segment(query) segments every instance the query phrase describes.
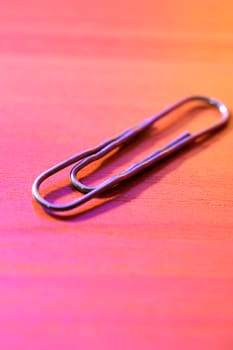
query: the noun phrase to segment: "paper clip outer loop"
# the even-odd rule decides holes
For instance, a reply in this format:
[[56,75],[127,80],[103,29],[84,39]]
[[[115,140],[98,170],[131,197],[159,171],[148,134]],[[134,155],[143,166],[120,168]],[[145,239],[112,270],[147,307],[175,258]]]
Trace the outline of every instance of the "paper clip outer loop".
[[[202,96],[190,96],[166,108],[159,113],[147,119],[137,126],[125,131],[118,136],[107,140],[93,148],[88,149],[69,158],[48,169],[36,178],[32,187],[32,192],[33,196],[40,205],[49,210],[54,211],[67,211],[75,208],[85,203],[91,199],[98,196],[107,190],[132,177],[155,164],[161,160],[171,155],[195,141],[216,132],[224,127],[229,122],[230,113],[225,104],[213,98]],[[179,137],[173,140],[161,149],[157,150],[139,162],[131,166],[127,169],[116,175],[104,181],[99,185],[92,187],[82,184],[77,178],[77,173],[89,164],[101,158],[116,148],[122,146],[127,143],[132,142],[135,137],[150,128],[155,122],[181,107],[187,103],[196,101],[202,102],[211,108],[216,108],[220,114],[220,120],[216,122],[207,128],[193,134],[186,132],[182,133]],[[71,182],[76,189],[84,194],[75,200],[64,204],[57,204],[49,201],[40,195],[40,186],[46,179],[76,162],[77,164],[71,169],[70,176]]]

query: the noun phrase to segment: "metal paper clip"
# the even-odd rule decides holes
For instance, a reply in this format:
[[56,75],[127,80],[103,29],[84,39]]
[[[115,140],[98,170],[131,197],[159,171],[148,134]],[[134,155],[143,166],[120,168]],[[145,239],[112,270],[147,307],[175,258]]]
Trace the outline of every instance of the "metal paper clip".
[[[175,153],[186,146],[197,141],[202,141],[207,137],[218,131],[226,125],[229,119],[230,115],[229,111],[225,104],[213,98],[202,96],[190,96],[170,106],[159,113],[147,119],[137,126],[125,131],[118,136],[107,140],[93,148],[88,149],[69,158],[61,162],[44,172],[35,179],[32,188],[32,193],[37,202],[45,208],[54,211],[65,211],[73,209],[98,196],[104,192],[129,179],[144,170],[154,165],[161,160]],[[187,103],[196,101],[200,102],[208,107],[217,109],[220,114],[220,120],[205,129],[195,133],[184,132],[162,148],[155,151],[145,158],[116,175],[104,181],[100,184],[94,187],[86,186],[77,179],[78,172],[89,164],[101,158],[113,150],[133,141],[135,137],[148,130],[156,122],[170,113],[175,111]],[[78,191],[84,194],[71,202],[63,204],[57,204],[49,201],[40,195],[40,185],[48,178],[58,172],[75,163],[76,163],[71,170],[70,175],[70,179],[72,184]]]

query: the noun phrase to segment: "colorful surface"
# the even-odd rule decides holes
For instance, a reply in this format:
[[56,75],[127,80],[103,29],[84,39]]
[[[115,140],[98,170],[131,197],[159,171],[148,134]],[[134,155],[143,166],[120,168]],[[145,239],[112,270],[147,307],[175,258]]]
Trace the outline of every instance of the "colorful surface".
[[[21,1],[11,0],[1,5],[0,18],[0,63],[1,173],[0,183],[2,190],[0,205],[0,345],[3,350],[52,349],[132,349],[136,350],[193,349],[232,350],[233,346],[233,166],[232,158],[233,140],[232,124],[225,130],[199,147],[187,151],[141,176],[109,198],[93,201],[74,215],[63,220],[46,215],[31,198],[31,186],[35,176],[51,165],[131,126],[180,98],[195,93],[213,95],[233,107],[233,47],[232,2],[212,1],[194,1],[191,5],[182,1],[164,1],[160,4],[147,0],[140,4],[129,0],[112,3],[105,0],[78,3],[74,1]],[[110,174],[144,155],[188,126],[185,119],[161,134],[153,133],[139,143],[140,151],[131,146],[121,159],[114,157],[88,179],[95,181]],[[69,195],[65,178],[54,178],[64,190],[57,192],[52,180],[49,188],[54,198]],[[209,114],[192,119],[190,128],[202,127],[205,119],[212,120]]]

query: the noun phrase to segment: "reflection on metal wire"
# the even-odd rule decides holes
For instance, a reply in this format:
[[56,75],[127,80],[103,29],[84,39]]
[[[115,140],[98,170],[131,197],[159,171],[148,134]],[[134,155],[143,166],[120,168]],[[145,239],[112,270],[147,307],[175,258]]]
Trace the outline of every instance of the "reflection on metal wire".
[[[216,99],[203,96],[191,96],[179,101],[139,124],[138,126],[125,131],[118,136],[107,140],[95,147],[88,149],[69,158],[47,170],[37,177],[33,183],[32,192],[33,196],[40,205],[52,211],[65,211],[73,209],[121,183],[129,179],[133,176],[157,163],[159,161],[173,154],[188,145],[197,141],[202,141],[225,126],[229,119],[230,114],[226,105]],[[101,158],[113,150],[122,146],[132,141],[137,136],[151,128],[153,124],[170,113],[175,111],[190,102],[200,102],[207,107],[217,109],[220,114],[220,120],[208,127],[196,133],[192,134],[188,132],[184,132],[162,148],[157,150],[142,160],[131,166],[125,170],[94,187],[90,187],[83,184],[77,179],[78,172],[89,164]],[[57,204],[49,201],[40,195],[39,189],[41,184],[48,178],[58,172],[75,163],[70,173],[70,179],[72,184],[78,191],[84,194],[71,202],[63,204]]]

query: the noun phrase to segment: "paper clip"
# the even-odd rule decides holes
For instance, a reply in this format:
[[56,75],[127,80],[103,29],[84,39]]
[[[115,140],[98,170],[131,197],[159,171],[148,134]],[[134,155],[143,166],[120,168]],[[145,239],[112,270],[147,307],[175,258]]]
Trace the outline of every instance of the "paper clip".
[[[229,120],[230,113],[226,105],[216,99],[203,96],[191,96],[179,101],[146,120],[137,126],[125,131],[118,136],[107,140],[93,148],[88,149],[69,158],[48,169],[36,178],[32,187],[32,192],[33,196],[40,205],[49,210],[54,211],[65,211],[73,209],[100,195],[104,192],[114,187],[124,181],[128,180],[140,172],[154,165],[161,160],[173,154],[196,141],[202,141],[224,127]],[[94,187],[86,186],[77,179],[78,172],[89,164],[101,158],[113,150],[133,141],[135,137],[151,128],[153,124],[170,113],[175,111],[187,103],[196,101],[200,102],[208,107],[217,109],[220,114],[220,120],[201,131],[192,134],[187,131],[183,133],[162,148],[155,151],[145,158],[126,169],[106,180]],[[70,175],[71,182],[75,189],[82,193],[82,196],[71,202],[63,204],[57,204],[49,201],[40,195],[40,186],[46,179],[76,162],[71,170]]]

